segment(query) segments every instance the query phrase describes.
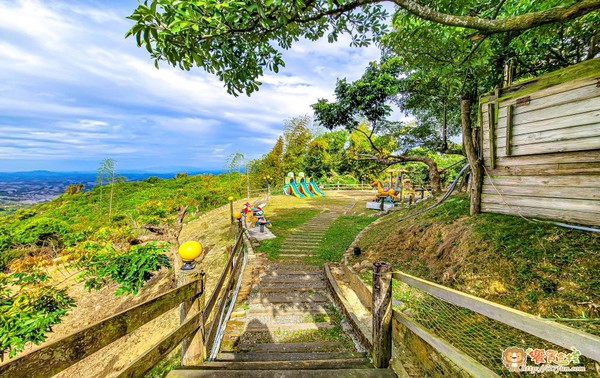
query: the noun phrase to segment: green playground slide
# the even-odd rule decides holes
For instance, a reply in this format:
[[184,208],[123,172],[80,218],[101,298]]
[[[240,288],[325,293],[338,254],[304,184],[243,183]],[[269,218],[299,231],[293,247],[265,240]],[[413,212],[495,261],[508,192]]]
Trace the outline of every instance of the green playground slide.
[[306,183],[303,178],[300,182],[300,185],[302,189],[304,194],[311,198],[313,198],[315,195],[310,189],[307,183]]
[[311,178],[309,183],[308,184],[308,185],[314,194],[321,196],[325,196],[325,193],[322,192],[318,187],[318,186],[315,181]]
[[288,184],[286,184],[284,188],[285,189],[286,189],[285,187],[288,187],[292,194],[299,198],[303,198],[305,197],[299,190],[295,182],[293,181]]

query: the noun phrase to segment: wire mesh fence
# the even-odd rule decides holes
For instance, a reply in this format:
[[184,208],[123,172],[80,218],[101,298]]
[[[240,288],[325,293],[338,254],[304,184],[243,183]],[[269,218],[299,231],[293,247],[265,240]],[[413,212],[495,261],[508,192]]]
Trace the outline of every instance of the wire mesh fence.
[[[395,308],[433,334],[446,341],[497,374],[503,377],[516,377],[520,374],[512,372],[503,364],[503,352],[508,348],[519,348],[532,355],[525,358],[529,365],[538,366],[544,365],[570,368],[576,366],[580,369],[585,366],[585,372],[576,372],[577,376],[597,377],[597,363],[592,360],[579,355],[575,352],[556,345],[532,335],[462,307],[447,302],[417,288],[408,285],[395,279],[393,283]],[[432,366],[432,369],[441,372],[443,366],[439,365]],[[573,372],[564,372],[565,376],[573,376]],[[534,350],[545,350],[542,355]]]

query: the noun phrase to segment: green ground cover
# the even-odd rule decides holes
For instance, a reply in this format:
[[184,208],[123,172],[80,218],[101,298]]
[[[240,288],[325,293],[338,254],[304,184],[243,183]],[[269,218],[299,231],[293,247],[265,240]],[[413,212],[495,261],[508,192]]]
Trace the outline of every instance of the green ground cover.
[[320,265],[326,262],[340,262],[345,251],[351,244],[359,232],[376,219],[375,217],[363,216],[339,216],[329,228],[320,242],[315,254],[315,258],[313,259],[313,263]]
[[258,251],[266,254],[270,261],[278,258],[280,249],[284,247],[285,239],[299,226],[303,224],[320,212],[320,210],[312,208],[299,208],[293,209],[290,208],[286,209],[280,209],[271,217],[269,219],[272,223],[271,231],[278,237],[262,241],[261,242]]

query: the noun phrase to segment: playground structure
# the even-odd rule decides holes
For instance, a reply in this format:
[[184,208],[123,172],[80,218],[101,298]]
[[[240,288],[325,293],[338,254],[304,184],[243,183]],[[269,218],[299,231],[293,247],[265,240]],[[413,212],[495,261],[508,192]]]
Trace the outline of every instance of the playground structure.
[[[366,205],[367,209],[384,210],[388,210],[394,207],[396,203],[403,203],[407,201],[409,205],[425,198],[431,196],[431,190],[423,186],[419,188],[415,188],[410,180],[404,178],[406,170],[402,169],[399,169],[388,172],[390,173],[389,182],[390,186],[386,187],[379,179],[370,184],[371,187],[377,187],[377,192],[373,201],[368,201]],[[393,176],[396,172],[396,176],[395,185],[393,182]],[[417,197],[417,193],[419,193],[419,198]]]
[[370,184],[371,188],[377,186],[376,201],[379,201],[383,199],[388,200],[388,198],[393,202],[397,202],[398,200],[398,195],[399,193],[393,188],[383,187],[381,181],[377,180]]
[[247,201],[242,210],[242,214],[245,220],[247,228],[258,227],[264,230],[264,226],[271,227],[271,222],[266,220],[263,208],[259,206],[253,206]]
[[285,182],[283,188],[283,193],[288,196],[293,195],[299,198],[313,198],[316,196],[326,196],[318,187],[315,181],[311,178],[307,178],[303,172],[298,173],[298,181],[293,172],[289,172],[285,178]]

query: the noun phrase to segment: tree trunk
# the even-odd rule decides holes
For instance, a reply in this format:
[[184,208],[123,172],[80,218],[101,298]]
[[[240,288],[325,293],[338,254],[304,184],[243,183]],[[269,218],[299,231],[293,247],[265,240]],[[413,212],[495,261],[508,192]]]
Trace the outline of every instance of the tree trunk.
[[463,99],[461,102],[461,120],[463,139],[463,144],[465,152],[471,168],[470,201],[470,214],[473,215],[479,213],[481,209],[481,195],[483,179],[483,168],[481,160],[478,155],[473,139],[473,130],[471,124],[471,99]]
[[111,222],[112,214],[112,206],[114,190],[114,174],[113,177],[111,184],[110,196],[109,203],[109,213],[108,217],[109,223]]
[[441,181],[440,172],[438,166],[433,159],[426,158],[429,161],[424,161],[428,166],[430,183],[432,188],[433,194],[437,194],[441,193]]

